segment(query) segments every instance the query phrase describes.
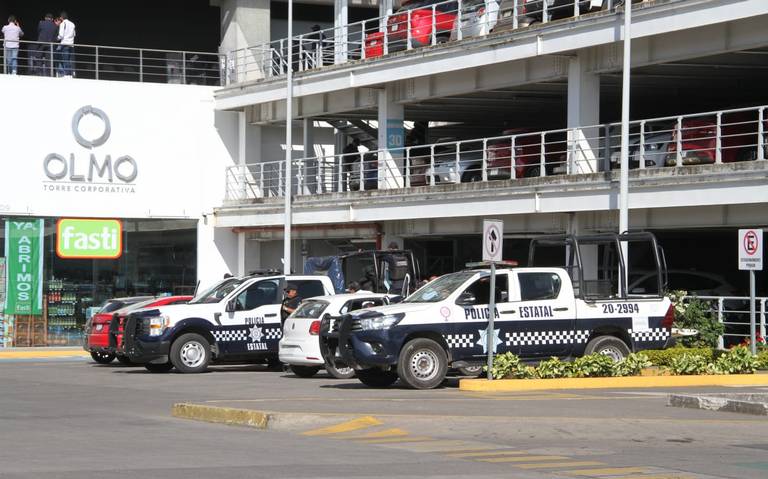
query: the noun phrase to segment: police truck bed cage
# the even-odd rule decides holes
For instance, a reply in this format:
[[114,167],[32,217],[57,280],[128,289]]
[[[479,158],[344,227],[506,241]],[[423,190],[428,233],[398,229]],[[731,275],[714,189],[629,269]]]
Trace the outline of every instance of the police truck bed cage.
[[[663,251],[653,234],[649,232],[626,232],[621,234],[611,233],[602,233],[587,235],[553,235],[534,238],[530,244],[528,266],[558,266],[567,270],[574,285],[574,291],[579,299],[592,300],[638,297],[660,297],[666,293],[666,263]],[[627,278],[632,277],[633,266],[640,264],[643,271],[656,271],[655,287],[648,290],[638,288],[632,291],[628,290]],[[539,251],[547,248],[554,248],[558,250],[560,260],[551,263],[552,254],[545,257]],[[625,244],[632,263],[628,265],[622,248]]]

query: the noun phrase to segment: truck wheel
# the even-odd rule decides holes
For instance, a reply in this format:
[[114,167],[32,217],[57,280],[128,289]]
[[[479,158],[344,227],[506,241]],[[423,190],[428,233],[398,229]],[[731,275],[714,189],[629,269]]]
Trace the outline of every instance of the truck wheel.
[[320,369],[320,367],[305,366],[291,365],[290,368],[291,370],[296,376],[304,378],[309,378],[315,375]]
[[204,337],[196,333],[187,333],[182,335],[173,342],[170,352],[170,360],[174,367],[181,373],[199,373],[204,372],[207,368],[211,357],[210,344]]
[[115,355],[110,353],[100,352],[95,351],[90,353],[93,360],[100,364],[109,364],[115,359]]
[[595,354],[599,354],[607,356],[617,362],[627,357],[630,353],[628,346],[619,338],[612,336],[600,336],[591,340],[587,345],[585,351],[584,355]]
[[445,378],[448,368],[447,355],[442,346],[433,340],[425,338],[417,338],[408,342],[401,351],[397,369],[400,379],[409,387],[415,389],[432,389],[440,385]]
[[123,355],[116,355],[116,357],[119,363],[123,365],[134,365],[134,363],[127,356]]
[[325,368],[328,374],[337,379],[352,379],[355,375],[355,370],[350,367],[342,367],[340,368],[333,365],[326,364]]
[[483,366],[470,366],[458,368],[458,370],[463,376],[478,377],[483,374]]
[[378,368],[373,368],[356,371],[357,376],[360,381],[367,386],[375,388],[382,388],[390,386],[397,381],[398,377],[396,371],[392,370],[385,371]]
[[166,373],[173,369],[173,364],[169,362],[165,363],[157,364],[148,363],[143,365],[150,373]]

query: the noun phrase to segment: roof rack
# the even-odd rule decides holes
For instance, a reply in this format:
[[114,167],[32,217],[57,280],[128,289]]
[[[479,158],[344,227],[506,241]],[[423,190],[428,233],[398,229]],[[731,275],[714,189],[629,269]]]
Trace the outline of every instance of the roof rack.
[[[492,262],[484,261],[480,262],[474,262],[468,263],[464,266],[468,269],[485,269],[490,267]],[[515,267],[519,266],[518,261],[512,260],[503,260],[501,261],[493,262],[497,268],[504,268]]]
[[268,276],[283,275],[282,271],[281,271],[274,269],[257,269],[259,270],[254,270],[249,272],[246,276]]

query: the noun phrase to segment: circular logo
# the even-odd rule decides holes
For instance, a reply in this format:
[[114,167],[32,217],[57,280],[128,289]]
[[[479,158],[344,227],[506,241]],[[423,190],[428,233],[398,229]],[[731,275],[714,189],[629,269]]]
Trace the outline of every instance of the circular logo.
[[[74,137],[79,144],[90,149],[101,145],[105,143],[109,137],[111,132],[111,128],[109,119],[105,112],[100,109],[88,105],[79,109],[74,115],[72,121],[72,129]],[[104,125],[103,133],[97,138],[90,140],[85,138],[80,131],[80,123],[87,115],[93,115],[100,119]]]
[[757,253],[759,244],[757,235],[754,231],[750,230],[744,235],[743,242],[745,251],[749,256],[753,256]]
[[443,306],[440,310],[440,314],[446,319],[451,316],[451,311],[449,307]]

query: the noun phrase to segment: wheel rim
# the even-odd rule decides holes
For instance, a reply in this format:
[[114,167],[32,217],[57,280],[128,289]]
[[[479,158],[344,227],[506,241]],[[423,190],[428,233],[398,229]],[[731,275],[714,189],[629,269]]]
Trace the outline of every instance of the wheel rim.
[[354,371],[354,369],[350,367],[345,367],[341,368],[335,368],[338,374],[339,373],[341,375],[349,375],[353,373]]
[[437,377],[439,368],[439,360],[437,356],[432,350],[417,350],[411,357],[410,366],[411,371],[415,378],[421,381],[428,381]]
[[471,375],[480,374],[482,371],[482,366],[470,366],[463,368],[465,372],[469,373]]
[[610,357],[615,363],[624,359],[624,354],[619,348],[612,346],[605,346],[599,350],[598,354]]
[[183,364],[188,367],[193,368],[200,366],[205,360],[205,348],[199,342],[191,341],[183,345],[180,352],[180,358]]

